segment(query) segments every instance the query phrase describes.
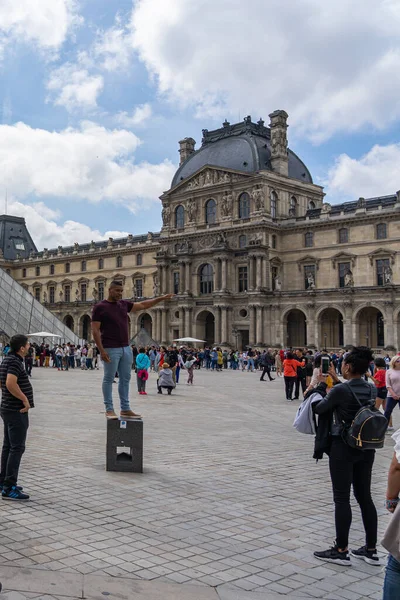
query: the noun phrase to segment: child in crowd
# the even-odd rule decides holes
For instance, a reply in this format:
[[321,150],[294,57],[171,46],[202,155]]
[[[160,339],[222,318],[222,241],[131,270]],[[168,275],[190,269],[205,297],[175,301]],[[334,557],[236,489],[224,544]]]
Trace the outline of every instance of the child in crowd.
[[171,395],[172,390],[175,386],[173,378],[172,370],[170,369],[170,365],[166,362],[164,362],[159,372],[159,376],[157,381],[158,391],[159,394],[162,394],[162,388],[166,388],[168,391],[168,395]]
[[[372,380],[375,385],[377,389],[377,395],[375,403],[376,408],[380,409],[382,405],[383,411],[387,410],[386,409],[387,388],[386,385],[386,372],[387,372],[385,359],[381,357],[377,357],[374,362],[375,367],[373,377],[367,370],[366,377]],[[389,425],[388,429],[389,431],[393,430],[392,417],[390,417]]]
[[190,355],[184,365],[188,372],[188,377],[187,384],[193,385],[194,367],[194,363],[196,362],[196,358],[195,360],[192,355]]

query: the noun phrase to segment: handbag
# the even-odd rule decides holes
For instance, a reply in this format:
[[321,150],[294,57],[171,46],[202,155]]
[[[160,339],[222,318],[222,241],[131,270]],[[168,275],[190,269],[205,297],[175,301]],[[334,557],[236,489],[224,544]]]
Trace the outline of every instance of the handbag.
[[386,530],[383,538],[381,543],[384,548],[400,563],[400,509],[398,505],[392,517]]
[[147,369],[140,369],[137,374],[139,378],[143,380],[143,381],[147,381],[147,380],[149,376]]

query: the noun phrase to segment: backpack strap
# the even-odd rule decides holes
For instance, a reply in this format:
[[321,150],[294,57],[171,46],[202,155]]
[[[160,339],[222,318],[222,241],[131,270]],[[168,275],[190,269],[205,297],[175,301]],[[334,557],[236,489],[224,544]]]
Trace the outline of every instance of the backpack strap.
[[[354,397],[361,407],[367,406],[369,404],[363,404],[359,399],[349,384],[349,382],[346,382],[351,393],[353,397]],[[369,402],[372,404],[373,399],[372,394],[372,386],[370,386],[370,397]]]

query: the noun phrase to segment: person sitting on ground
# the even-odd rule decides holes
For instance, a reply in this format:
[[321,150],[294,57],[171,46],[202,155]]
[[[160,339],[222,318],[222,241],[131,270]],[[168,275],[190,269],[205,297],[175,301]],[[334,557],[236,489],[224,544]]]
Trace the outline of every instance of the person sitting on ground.
[[158,393],[162,395],[162,388],[166,388],[168,391],[168,395],[171,395],[172,390],[175,386],[173,378],[173,374],[169,364],[170,363],[164,362],[160,370],[158,379],[157,383],[158,389]]

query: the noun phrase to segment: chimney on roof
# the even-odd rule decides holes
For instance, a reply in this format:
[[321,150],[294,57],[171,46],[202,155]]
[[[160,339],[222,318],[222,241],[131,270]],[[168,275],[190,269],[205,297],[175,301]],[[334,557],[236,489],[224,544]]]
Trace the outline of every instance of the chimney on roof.
[[288,126],[287,124],[288,114],[283,110],[277,110],[270,114],[271,148],[271,162],[272,170],[283,175],[288,175],[288,152],[287,147],[288,143],[287,138],[287,130]]
[[185,138],[179,142],[180,150],[179,148],[180,160],[180,165],[182,165],[185,160],[195,151],[195,145],[196,143],[194,139],[189,137],[190,138]]

